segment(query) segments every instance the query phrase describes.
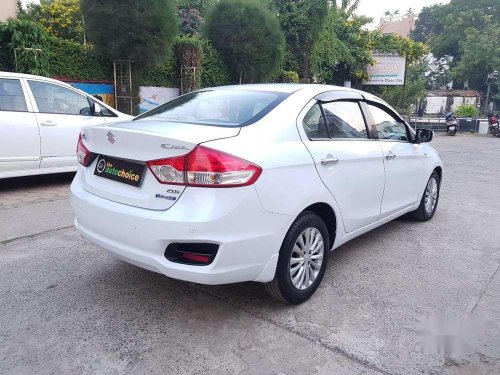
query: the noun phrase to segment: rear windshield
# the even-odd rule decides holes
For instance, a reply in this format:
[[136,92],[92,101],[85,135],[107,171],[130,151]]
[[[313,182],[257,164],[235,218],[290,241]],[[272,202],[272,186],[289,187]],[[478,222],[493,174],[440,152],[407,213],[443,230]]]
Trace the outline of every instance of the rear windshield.
[[285,93],[264,91],[255,91],[232,89],[223,89],[221,90],[211,90],[194,92],[181,96],[147,112],[135,118],[135,120],[141,120],[146,118],[171,122],[178,122],[203,125],[233,127],[240,127],[248,125],[257,121],[262,118],[286,98],[289,94]]

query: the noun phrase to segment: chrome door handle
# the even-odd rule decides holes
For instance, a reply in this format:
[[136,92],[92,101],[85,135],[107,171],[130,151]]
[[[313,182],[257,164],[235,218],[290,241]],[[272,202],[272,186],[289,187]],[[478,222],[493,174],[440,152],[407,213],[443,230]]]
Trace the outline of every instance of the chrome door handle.
[[49,120],[46,121],[41,123],[40,125],[45,126],[57,126],[57,123],[53,121]]
[[335,158],[326,158],[321,160],[321,165],[325,166],[326,165],[333,164],[337,164],[339,161],[339,159]]
[[390,152],[384,157],[388,160],[392,160],[396,158],[396,155],[394,153]]

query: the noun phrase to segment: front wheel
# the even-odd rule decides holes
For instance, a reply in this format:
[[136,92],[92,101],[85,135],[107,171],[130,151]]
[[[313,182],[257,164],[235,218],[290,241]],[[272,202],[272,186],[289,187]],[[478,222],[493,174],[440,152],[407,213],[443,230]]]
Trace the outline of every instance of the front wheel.
[[429,179],[422,197],[419,206],[416,210],[411,213],[413,217],[417,220],[422,221],[427,221],[431,219],[434,215],[436,211],[439,199],[440,187],[440,179],[438,173],[434,170]]
[[313,295],[321,282],[327,265],[329,246],[328,230],[323,220],[313,212],[305,211],[294,222],[287,233],[281,247],[276,271],[274,279],[265,285],[267,291],[274,298],[280,301],[291,304],[299,304],[304,302]]

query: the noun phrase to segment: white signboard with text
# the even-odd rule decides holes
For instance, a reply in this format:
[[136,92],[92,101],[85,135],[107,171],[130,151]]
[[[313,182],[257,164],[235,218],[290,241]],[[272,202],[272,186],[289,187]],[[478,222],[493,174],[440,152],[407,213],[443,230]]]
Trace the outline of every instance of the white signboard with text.
[[369,79],[363,81],[363,85],[380,85],[399,86],[403,86],[405,82],[406,57],[393,54],[374,54],[375,65],[367,65],[367,71],[370,77]]

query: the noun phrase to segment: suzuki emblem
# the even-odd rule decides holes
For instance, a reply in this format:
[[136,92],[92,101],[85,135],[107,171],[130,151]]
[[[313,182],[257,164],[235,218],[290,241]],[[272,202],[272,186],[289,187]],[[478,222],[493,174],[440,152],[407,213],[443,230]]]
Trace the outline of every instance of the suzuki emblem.
[[109,132],[107,134],[108,140],[112,145],[115,141],[114,137],[115,137],[113,133]]

